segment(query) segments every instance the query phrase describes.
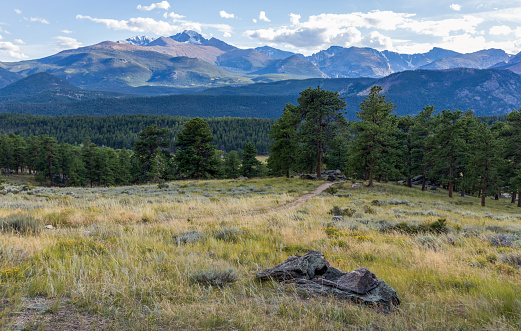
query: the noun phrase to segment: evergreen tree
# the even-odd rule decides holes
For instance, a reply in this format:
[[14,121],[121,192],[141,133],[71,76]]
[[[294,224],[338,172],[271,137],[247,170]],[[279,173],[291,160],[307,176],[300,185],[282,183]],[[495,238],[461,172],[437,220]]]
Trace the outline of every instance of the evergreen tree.
[[426,106],[419,114],[414,117],[413,122],[414,122],[410,130],[412,148],[411,151],[411,171],[415,173],[421,173],[423,177],[422,180],[422,191],[426,191],[426,186],[428,170],[432,163],[432,136],[434,128],[434,106]]
[[479,188],[481,195],[481,205],[485,207],[485,199],[487,194],[496,193],[497,191],[497,174],[498,158],[497,149],[498,143],[490,129],[485,123],[481,123],[473,133],[473,137],[471,147],[472,152],[469,157],[468,170],[468,177],[471,182]]
[[448,186],[449,193],[449,197],[452,197],[455,184],[460,173],[463,157],[466,147],[464,137],[464,128],[463,113],[460,111],[443,110],[441,114],[438,114],[435,118],[436,132],[432,140],[435,147],[433,151],[433,168],[434,172],[440,175],[442,182]]
[[243,155],[242,157],[241,170],[242,175],[246,177],[253,177],[261,175],[261,162],[256,158],[257,154],[257,151],[255,147],[250,141],[245,144]]
[[182,131],[177,136],[177,151],[175,156],[178,170],[184,177],[199,179],[202,178],[211,178],[217,174],[218,170],[217,163],[215,157],[215,146],[209,145],[214,139],[208,123],[200,118],[195,118],[185,123]]
[[327,152],[324,156],[324,162],[329,170],[338,170],[345,171],[348,160],[349,150],[349,146],[352,136],[349,130],[349,125],[344,120],[340,120],[334,124],[332,129],[334,133],[332,136],[330,136],[327,142]]
[[76,155],[77,156],[72,159],[71,167],[70,165],[69,181],[70,185],[75,186],[83,186],[85,185],[87,180],[86,177],[86,171],[85,166],[80,156]]
[[518,207],[521,207],[521,108],[512,112],[507,115],[508,134],[506,137],[507,152],[505,156],[508,158],[511,175],[510,181],[511,191],[516,192],[517,190],[518,200]]
[[319,88],[315,89],[309,88],[301,92],[298,101],[298,110],[303,121],[302,126],[302,136],[308,145],[313,147],[316,157],[315,166],[317,177],[321,177],[323,159],[324,155],[325,143],[332,134],[332,124],[340,120],[344,120],[342,112],[346,105],[344,101],[339,96],[338,92],[329,91]]
[[239,177],[240,173],[240,163],[241,163],[239,159],[238,154],[236,151],[230,151],[226,156],[224,163],[224,175],[225,177],[230,179]]
[[361,110],[356,115],[361,121],[354,123],[353,126],[357,133],[357,138],[351,148],[349,161],[351,169],[366,169],[369,182],[368,185],[373,187],[373,182],[375,171],[382,167],[382,156],[391,152],[390,147],[395,145],[395,136],[397,128],[397,120],[391,113],[395,106],[391,102],[387,101],[384,95],[380,95],[382,88],[379,86],[372,87],[368,97],[359,106]]
[[151,179],[147,174],[150,173],[151,166],[151,162],[153,162],[155,153],[158,148],[167,148],[170,144],[169,136],[170,130],[165,128],[163,129],[158,128],[157,125],[151,125],[143,131],[139,133],[139,140],[134,145],[134,157],[139,161],[140,167],[140,180],[146,181]]
[[283,111],[282,115],[273,126],[268,136],[273,140],[273,142],[270,147],[270,154],[268,158],[268,166],[274,174],[283,173],[289,178],[290,171],[296,169],[298,146],[298,140],[299,136],[297,130],[299,124],[301,120],[297,107],[291,104],[287,104]]
[[46,178],[50,180],[51,187],[53,186],[55,181],[54,175],[58,172],[56,171],[57,161],[57,149],[58,145],[56,140],[54,138],[47,136],[39,136],[39,149],[37,166],[38,174],[41,174],[39,179]]

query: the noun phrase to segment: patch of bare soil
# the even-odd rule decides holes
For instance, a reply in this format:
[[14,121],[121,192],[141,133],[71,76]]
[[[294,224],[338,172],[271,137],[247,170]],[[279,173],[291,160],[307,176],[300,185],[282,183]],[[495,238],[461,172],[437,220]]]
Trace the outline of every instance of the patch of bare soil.
[[297,207],[303,204],[309,200],[311,198],[321,193],[331,186],[335,184],[336,183],[327,183],[323,184],[317,188],[311,193],[301,196],[296,200],[292,202],[278,207],[273,210],[283,210],[292,208]]
[[77,307],[67,302],[58,302],[57,299],[41,298],[31,298],[23,299],[22,307],[11,312],[5,325],[0,325],[1,330],[50,330],[54,331],[63,330],[119,330],[117,321],[112,321],[109,319],[84,311],[79,311]]

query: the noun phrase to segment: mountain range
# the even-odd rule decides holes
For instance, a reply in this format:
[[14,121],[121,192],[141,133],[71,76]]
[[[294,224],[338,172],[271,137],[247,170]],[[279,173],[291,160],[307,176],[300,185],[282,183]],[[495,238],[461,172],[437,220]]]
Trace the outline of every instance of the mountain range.
[[115,42],[107,41],[94,45],[64,51],[45,58],[18,62],[0,63],[0,88],[16,80],[40,72],[50,73],[84,89],[110,91],[131,94],[153,95],[179,93],[188,93],[214,87],[247,85],[259,82],[271,82],[292,79],[325,78],[382,78],[397,72],[420,69],[439,70],[458,68],[484,69],[489,68],[507,69],[517,73],[521,73],[521,53],[514,57],[499,49],[490,49],[468,54],[463,54],[439,48],[420,54],[404,54],[367,48],[334,46],[309,56],[289,52],[266,46],[250,49],[242,49],[215,38],[207,39],[195,31],[186,31],[169,37],[152,38],[147,36],[135,37]]
[[[136,96],[192,95],[188,97],[160,99],[176,111],[161,106],[157,111],[191,116],[190,107],[199,107],[198,114],[208,113],[212,116],[246,116],[269,117],[278,115],[286,102],[294,102],[302,89],[319,86],[339,92],[347,100],[348,106],[355,109],[373,85],[381,85],[389,98],[398,105],[396,112],[400,114],[416,113],[429,103],[441,108],[466,110],[473,109],[478,114],[487,115],[504,113],[521,106],[521,53],[512,56],[502,50],[492,49],[465,54],[439,48],[420,54],[404,54],[367,48],[335,46],[308,56],[265,46],[252,49],[242,49],[215,38],[207,39],[193,31],[185,31],[170,37],[151,38],[146,36],[135,37],[115,42],[107,41],[94,45],[63,51],[45,58],[26,61],[0,63],[0,103],[5,105],[0,111],[38,111],[49,114],[64,114],[85,113],[88,105],[99,107],[90,111],[97,114],[129,108],[132,99],[152,114],[157,112],[146,105],[145,101],[158,106],[157,100],[132,98]],[[27,109],[13,104],[34,104]],[[256,108],[253,99],[264,104]],[[35,104],[45,104],[44,109]]]
[[395,112],[399,115],[416,114],[427,105],[434,105],[437,110],[446,109],[473,110],[478,116],[504,114],[521,106],[521,76],[508,70],[455,68],[446,70],[418,70],[395,73],[383,78],[320,78],[291,80],[235,86],[226,86],[208,89],[194,94],[148,97],[138,97],[105,92],[86,91],[47,73],[37,73],[0,89],[0,112],[9,112],[44,115],[63,115],[150,114],[163,114],[185,116],[218,117],[222,116],[272,118],[280,116],[286,103],[296,103],[300,92],[307,88],[321,88],[338,92],[347,104],[346,110],[348,119],[354,119],[359,105],[368,94],[371,87],[375,85],[381,85],[387,98],[397,106]]

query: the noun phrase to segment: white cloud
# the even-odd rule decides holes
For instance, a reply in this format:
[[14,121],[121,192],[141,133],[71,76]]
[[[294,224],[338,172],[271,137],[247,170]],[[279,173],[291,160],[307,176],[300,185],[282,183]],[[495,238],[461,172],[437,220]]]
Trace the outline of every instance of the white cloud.
[[148,6],[139,5],[138,4],[137,9],[145,11],[150,11],[156,9],[162,9],[167,10],[171,7],[168,1],[163,1],[159,3],[154,3]]
[[22,39],[14,39],[14,43],[22,45],[26,44],[25,43]]
[[164,13],[163,16],[165,19],[170,18],[172,18],[174,21],[177,20],[184,18],[185,16],[174,13],[176,12],[173,12],[169,13]]
[[521,27],[516,27],[518,28],[514,30],[516,37],[521,38]]
[[507,35],[513,32],[513,31],[510,27],[505,25],[500,25],[502,26],[494,26],[490,28],[489,33],[491,35],[497,36],[500,35]]
[[429,35],[441,37],[448,37],[451,33],[459,31],[470,34],[477,34],[476,27],[480,24],[484,22],[485,19],[470,15],[466,15],[461,18],[447,19],[436,21],[428,21],[408,20],[398,27],[408,29],[419,34]]
[[61,32],[65,34],[70,34],[74,32],[70,30],[69,30],[62,30]]
[[131,18],[128,20],[102,19],[77,14],[76,19],[85,19],[97,23],[105,25],[107,28],[115,30],[123,30],[144,33],[151,33],[159,35],[165,35],[177,33],[186,30],[193,30],[201,32],[203,28],[214,28],[224,33],[226,32],[231,33],[233,29],[230,25],[222,24],[209,24],[186,21],[179,21],[177,25],[171,24],[164,21],[157,21],[151,18],[141,18],[143,17]]
[[258,22],[257,19],[253,18],[255,19],[252,19],[253,23],[257,23]]
[[[245,35],[253,39],[276,44],[288,45],[309,50],[315,50],[333,45],[338,45],[347,47],[360,44],[362,40],[362,34],[359,28],[369,28],[383,30],[395,30],[402,24],[411,20],[412,14],[397,13],[391,12],[372,11],[367,13],[333,14],[323,14],[310,16],[306,22],[301,22],[301,16],[297,14],[290,14],[290,20],[291,26],[283,26],[276,28],[253,30],[246,31]],[[373,42],[382,42],[389,44],[390,39],[380,39],[374,34]]]
[[19,15],[23,12],[19,9],[14,9],[15,13]]
[[451,4],[450,7],[452,10],[457,11],[461,11],[462,7],[461,5],[457,4]]
[[85,19],[93,21],[93,22],[105,25],[107,28],[115,30],[125,30],[135,32],[149,32],[154,33],[160,35],[164,35],[183,31],[178,27],[170,24],[170,23],[162,21],[157,21],[151,18],[144,18],[140,17],[136,18],[131,18],[128,20],[102,19],[97,18],[93,18],[89,16],[77,15],[76,18],[79,19]]
[[222,10],[221,9],[220,14],[219,12],[221,18],[231,19],[235,18],[235,15],[232,13],[227,13],[226,11]]
[[75,49],[81,47],[83,44],[75,39],[70,37],[60,36],[59,36],[52,38],[56,40],[55,45],[57,50],[71,49]]
[[0,34],[0,40],[4,39],[3,38],[2,34],[1,36]]
[[10,42],[0,42],[0,54],[9,56],[10,57],[18,59],[24,59],[28,58],[21,50],[19,46],[14,44]]
[[376,49],[383,50],[387,50],[392,49],[393,45],[393,42],[391,38],[382,34],[377,31],[373,31],[370,33],[369,40],[369,46]]
[[261,11],[259,14],[259,19],[260,21],[271,22],[271,20],[266,16],[266,12],[265,11]]
[[37,22],[45,24],[50,24],[49,21],[43,18],[35,17],[32,17],[28,18],[23,18],[27,21],[33,22]]
[[290,21],[292,25],[299,25],[300,23],[301,15],[297,14],[290,13]]
[[228,38],[232,36],[231,33],[227,32],[226,31],[223,35],[223,37]]

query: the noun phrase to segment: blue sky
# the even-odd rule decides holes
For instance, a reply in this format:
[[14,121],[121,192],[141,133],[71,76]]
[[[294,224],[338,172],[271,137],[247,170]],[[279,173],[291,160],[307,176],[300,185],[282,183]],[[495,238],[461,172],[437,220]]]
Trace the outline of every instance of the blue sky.
[[441,47],[467,53],[488,48],[500,48],[514,54],[521,51],[521,0],[488,1],[474,0],[451,1],[415,0],[378,1],[374,0],[282,1],[269,0],[252,2],[224,0],[219,1],[175,0],[154,2],[127,0],[90,0],[86,1],[56,0],[47,1],[25,0],[2,0],[0,15],[0,61],[15,61],[45,57],[66,49],[91,45],[107,40],[121,40],[138,35],[169,36],[187,29],[195,30],[207,37],[215,37],[239,47],[253,47],[267,45],[308,55],[334,45],[347,47],[351,46],[372,47],[380,50],[387,49],[404,53],[426,52],[433,47]]

